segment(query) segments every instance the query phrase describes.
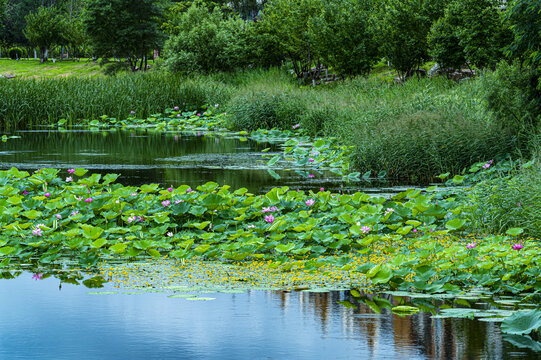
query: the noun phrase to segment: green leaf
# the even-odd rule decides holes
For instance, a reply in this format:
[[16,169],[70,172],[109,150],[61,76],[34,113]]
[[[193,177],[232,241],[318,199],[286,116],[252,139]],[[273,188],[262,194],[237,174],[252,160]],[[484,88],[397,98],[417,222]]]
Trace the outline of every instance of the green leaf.
[[393,273],[391,269],[386,267],[384,268],[379,270],[373,278],[371,279],[373,283],[378,284],[382,283],[380,284],[387,283],[391,278]]
[[541,326],[541,310],[533,310],[528,312],[518,312],[504,320],[501,325],[501,330],[505,333],[519,335],[524,334],[528,334],[534,330],[538,330]]
[[103,238],[99,238],[90,244],[91,247],[96,249],[100,248],[106,244],[107,242],[107,240]]
[[462,219],[456,218],[455,219],[448,221],[445,225],[445,226],[449,231],[453,231],[457,230],[461,228],[466,224],[466,220]]
[[88,170],[80,168],[76,168],[74,174],[79,177],[84,176],[88,171]]
[[523,228],[511,228],[506,231],[506,232],[507,235],[516,236],[521,234],[525,231],[524,230]]
[[283,253],[291,251],[295,246],[295,244],[293,243],[290,243],[286,244],[281,244],[275,247],[275,249],[279,252]]
[[452,180],[454,183],[458,184],[462,183],[465,179],[465,177],[460,175],[455,175]]
[[109,246],[109,250],[118,255],[118,254],[122,254],[126,249],[128,246],[128,244],[120,243],[116,244],[112,245],[114,246]]
[[280,160],[281,156],[282,155],[276,155],[270,159],[267,163],[267,166],[271,167],[271,166],[275,165],[278,160]]

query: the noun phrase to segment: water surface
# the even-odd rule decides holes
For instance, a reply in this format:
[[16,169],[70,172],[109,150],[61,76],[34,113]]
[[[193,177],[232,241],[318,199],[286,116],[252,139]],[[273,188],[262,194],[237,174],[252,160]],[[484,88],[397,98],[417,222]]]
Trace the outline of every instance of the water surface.
[[368,306],[362,304],[354,309],[343,306],[337,302],[351,297],[347,292],[318,293],[270,291],[249,291],[239,294],[218,293],[199,295],[215,297],[214,301],[190,301],[180,298],[167,298],[168,293],[155,293],[103,295],[89,295],[97,290],[66,284],[59,290],[59,280],[52,278],[37,281],[32,279],[32,274],[26,272],[14,279],[0,281],[0,359],[7,359],[294,359],[535,359],[539,357],[529,351],[516,348],[502,340],[497,324],[464,319],[431,319],[427,312],[405,317],[396,316],[384,309],[381,314],[374,313]]
[[[156,183],[166,186],[177,186],[187,184],[193,187],[210,181],[229,185],[234,189],[245,187],[253,193],[267,192],[274,186],[287,186],[293,189],[311,190],[318,191],[321,187],[333,191],[360,191],[382,193],[394,193],[404,190],[405,186],[393,187],[394,183],[370,182],[346,183],[341,181],[341,177],[328,171],[308,171],[308,169],[289,169],[292,165],[285,162],[278,163],[276,170],[281,179],[274,179],[267,171],[266,160],[262,158],[264,148],[272,148],[266,155],[274,155],[280,152],[279,145],[262,143],[231,136],[221,136],[211,133],[206,134],[196,133],[162,132],[142,129],[134,130],[113,130],[102,131],[74,130],[67,131],[49,130],[21,131],[15,134],[22,137],[0,143],[0,169],[16,167],[22,170],[33,171],[39,168],[47,167],[64,169],[82,167],[98,173],[120,173],[119,183],[137,186],[145,184]],[[313,173],[316,177],[308,178],[307,173]]]

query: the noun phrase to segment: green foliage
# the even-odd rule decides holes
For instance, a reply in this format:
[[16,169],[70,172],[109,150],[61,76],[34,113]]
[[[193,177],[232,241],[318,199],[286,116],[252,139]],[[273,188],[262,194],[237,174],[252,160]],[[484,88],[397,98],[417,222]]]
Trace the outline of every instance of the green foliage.
[[105,78],[64,78],[16,81],[4,82],[0,88],[0,117],[3,129],[27,128],[40,124],[54,123],[63,118],[72,121],[80,119],[93,119],[105,114],[121,119],[126,117],[132,109],[137,111],[138,116],[147,116],[160,112],[169,107],[178,106],[193,109],[205,104],[224,103],[231,95],[229,89],[221,83],[208,79],[191,80],[178,76],[157,73],[131,74]]
[[291,129],[293,125],[300,123],[302,114],[306,112],[306,106],[304,102],[293,94],[279,91],[275,92],[260,91],[254,92],[248,91],[235,96],[228,105],[228,110],[232,117],[232,128],[242,130],[251,130],[276,128],[281,129]]
[[261,16],[261,24],[260,33],[265,37],[269,38],[268,42],[279,44],[281,53],[285,54],[287,58],[292,63],[296,77],[301,78],[304,72],[309,70],[313,64],[317,64],[317,52],[315,54],[313,40],[310,31],[310,24],[313,18],[318,16],[322,13],[323,3],[316,0],[276,0],[267,4]]
[[137,60],[142,60],[138,69],[146,69],[143,63],[149,50],[160,47],[162,35],[158,27],[163,10],[162,2],[151,0],[89,0],[86,7],[84,22],[84,27],[94,46],[95,55],[113,55],[117,57],[127,57],[131,70],[135,71],[137,67]]
[[430,48],[429,53],[442,68],[459,68],[466,63],[463,48],[456,33],[456,24],[452,24],[452,19],[445,17],[436,21],[432,26],[429,34],[428,43]]
[[343,0],[324,3],[322,13],[318,16],[311,18],[309,22],[312,40],[316,53],[321,56],[322,62],[326,65],[330,66],[340,74],[351,76],[360,75],[367,75],[379,56],[378,45],[375,38],[373,22],[373,15],[375,8],[372,0]]
[[517,227],[524,228],[526,233],[537,238],[541,237],[541,163],[538,158],[526,168],[520,169],[517,173],[507,176],[500,176],[480,183],[474,186],[468,197],[466,211],[473,227],[479,230],[494,233],[502,233],[511,228]]
[[509,32],[503,25],[500,8],[502,4],[500,0],[466,0],[464,1],[453,1],[446,7],[444,16],[433,25],[429,37],[429,43],[431,47],[431,54],[442,66],[458,68],[466,62],[481,68],[488,66],[493,67],[502,56],[503,49],[509,39]]
[[429,1],[413,0],[383,0],[378,15],[378,22],[379,40],[383,54],[392,65],[402,76],[410,74],[413,69],[420,67],[421,63],[428,59],[428,48],[427,37],[430,28],[434,19],[430,17],[437,15],[433,7],[428,8]]
[[166,68],[171,71],[185,73],[223,71],[230,71],[243,66],[245,61],[246,39],[244,22],[237,16],[226,17],[219,8],[209,9],[203,2],[196,2],[185,12],[179,13],[171,31],[172,35],[165,45],[166,61]]
[[23,49],[22,49],[18,47],[13,47],[8,50],[8,57],[14,60],[16,59],[20,59],[23,55]]
[[60,44],[62,39],[62,33],[65,23],[64,19],[56,7],[53,6],[49,7],[41,6],[38,10],[27,15],[25,18],[27,24],[25,28],[24,33],[30,44],[37,46],[40,51],[40,58],[42,62],[47,61],[47,51],[52,44]]
[[533,68],[521,68],[519,63],[509,64],[501,62],[498,66],[495,72],[484,74],[481,79],[481,86],[483,93],[485,104],[488,110],[495,118],[499,122],[505,127],[515,132],[527,137],[531,137],[532,133],[535,134],[541,121],[541,70]]
[[519,0],[515,0],[508,5],[505,16],[507,22],[512,30],[514,38],[507,50],[509,55],[525,61],[534,68],[541,64],[541,33],[539,30],[541,27],[541,4],[539,1]]

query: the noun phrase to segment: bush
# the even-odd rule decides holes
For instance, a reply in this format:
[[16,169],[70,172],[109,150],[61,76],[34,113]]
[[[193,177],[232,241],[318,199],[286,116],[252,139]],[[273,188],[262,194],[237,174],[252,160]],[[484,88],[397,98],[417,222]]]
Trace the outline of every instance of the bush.
[[495,72],[488,72],[483,75],[481,79],[481,88],[485,90],[483,92],[485,104],[489,112],[505,127],[512,130],[515,133],[523,135],[527,137],[539,130],[539,126],[541,123],[541,70],[530,68],[521,68],[517,62],[511,65],[503,62],[498,65]]
[[122,72],[126,72],[130,71],[130,67],[128,63],[121,61],[123,62],[119,62],[113,61],[115,62],[109,62],[99,65],[102,65],[102,71],[104,75],[113,76],[118,74]]
[[522,168],[514,175],[487,180],[474,186],[468,197],[468,205],[465,210],[473,228],[493,233],[504,233],[508,228],[517,227],[525,229],[525,233],[541,239],[541,175],[541,163],[538,156],[530,167]]
[[13,47],[8,50],[8,57],[14,60],[22,58],[23,54],[23,49],[22,49],[18,47]]
[[247,91],[233,98],[228,105],[228,111],[231,115],[232,123],[233,128],[239,130],[250,130],[278,128],[283,129],[291,129],[293,125],[300,123],[302,116],[307,110],[305,103],[298,97],[290,92]]

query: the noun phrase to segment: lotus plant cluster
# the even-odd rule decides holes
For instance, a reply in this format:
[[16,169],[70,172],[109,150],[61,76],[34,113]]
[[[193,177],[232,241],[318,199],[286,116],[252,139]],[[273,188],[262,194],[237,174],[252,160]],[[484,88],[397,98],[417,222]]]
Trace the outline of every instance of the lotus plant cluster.
[[[34,258],[44,262],[53,262],[71,256],[83,265],[95,265],[101,258],[118,257],[127,260],[150,256],[164,256],[182,259],[194,257],[224,261],[241,261],[255,258],[284,262],[300,259],[315,268],[331,254],[345,257],[341,266],[347,266],[349,256],[365,256],[365,265],[353,270],[367,275],[374,283],[404,289],[413,284],[428,284],[427,281],[398,281],[413,272],[417,278],[427,269],[434,269],[430,290],[438,287],[455,288],[440,282],[455,276],[453,264],[473,262],[467,268],[473,272],[458,282],[465,285],[476,273],[483,274],[494,262],[494,276],[503,277],[502,271],[510,271],[515,286],[528,286],[534,272],[541,268],[535,248],[526,241],[516,242],[512,249],[519,250],[509,254],[509,240],[505,236],[471,244],[467,248],[453,241],[452,233],[460,234],[467,222],[456,211],[461,205],[454,196],[444,200],[441,195],[412,189],[387,197],[373,196],[360,192],[349,194],[336,194],[321,190],[316,193],[277,187],[265,194],[253,195],[243,188],[234,190],[211,182],[193,188],[187,185],[162,188],[156,183],[135,187],[116,184],[117,174],[89,174],[83,169],[41,169],[33,174],[13,169],[0,172],[0,203],[2,208],[0,243],[0,264]],[[370,263],[370,254],[380,242],[394,243],[414,240],[419,251],[408,250],[389,258],[389,266]],[[480,260],[474,259],[469,252],[474,245]],[[67,173],[74,179],[70,182],[63,181]],[[44,188],[49,195],[44,197]]]

